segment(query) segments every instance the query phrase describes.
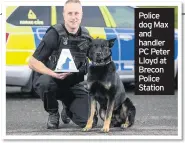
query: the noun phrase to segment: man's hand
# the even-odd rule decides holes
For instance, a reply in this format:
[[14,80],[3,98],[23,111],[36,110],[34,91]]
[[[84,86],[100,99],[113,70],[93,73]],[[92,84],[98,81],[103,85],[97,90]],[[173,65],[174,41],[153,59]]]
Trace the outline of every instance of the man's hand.
[[66,78],[68,75],[73,74],[71,73],[56,73],[50,69],[45,66],[44,64],[33,57],[31,57],[29,61],[29,67],[37,72],[41,73],[42,74],[46,74],[58,79],[62,79],[61,80]]
[[64,79],[69,75],[71,75],[71,73],[55,73],[55,71],[52,75],[52,77],[59,79],[62,79],[60,80]]

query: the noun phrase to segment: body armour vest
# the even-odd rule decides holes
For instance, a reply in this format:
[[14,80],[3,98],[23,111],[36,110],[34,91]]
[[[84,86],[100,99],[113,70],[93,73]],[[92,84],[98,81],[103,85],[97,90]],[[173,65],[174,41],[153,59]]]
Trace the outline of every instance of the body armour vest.
[[[83,27],[81,27],[81,32],[80,36],[75,37],[71,36],[69,36],[66,32],[64,28],[61,24],[57,24],[55,25],[50,27],[47,31],[49,31],[49,29],[54,28],[57,32],[59,36],[59,40],[58,47],[57,49],[53,51],[49,59],[49,61],[53,63],[51,64],[50,62],[49,66],[50,69],[54,70],[56,66],[58,60],[62,49],[69,49],[70,51],[76,66],[79,71],[81,71],[80,68],[82,67],[86,67],[87,69],[88,64],[88,60],[86,56],[87,52],[88,46],[88,42],[91,38],[89,35],[88,31]],[[87,43],[87,44],[80,44],[82,43]],[[82,71],[85,72],[86,75],[87,71]]]

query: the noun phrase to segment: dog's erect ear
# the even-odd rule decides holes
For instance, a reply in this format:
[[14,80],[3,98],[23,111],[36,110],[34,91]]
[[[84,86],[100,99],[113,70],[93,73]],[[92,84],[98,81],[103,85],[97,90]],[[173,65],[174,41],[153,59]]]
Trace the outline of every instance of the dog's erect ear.
[[109,44],[109,47],[112,48],[114,44],[114,43],[117,38],[113,38],[113,39],[108,40]]

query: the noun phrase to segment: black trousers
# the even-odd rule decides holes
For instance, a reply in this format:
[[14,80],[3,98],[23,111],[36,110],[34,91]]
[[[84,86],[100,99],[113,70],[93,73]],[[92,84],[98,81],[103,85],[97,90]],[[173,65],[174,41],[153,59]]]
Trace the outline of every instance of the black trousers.
[[88,118],[90,110],[90,97],[87,90],[86,90],[82,84],[75,84],[75,85],[71,87],[64,81],[66,80],[59,80],[47,75],[41,75],[35,80],[34,78],[33,87],[35,91],[41,98],[44,104],[44,109],[48,112],[57,112],[58,110],[58,101],[56,100],[61,100],[65,105],[69,111],[67,114],[75,124],[80,125],[78,126],[83,127],[86,125]]

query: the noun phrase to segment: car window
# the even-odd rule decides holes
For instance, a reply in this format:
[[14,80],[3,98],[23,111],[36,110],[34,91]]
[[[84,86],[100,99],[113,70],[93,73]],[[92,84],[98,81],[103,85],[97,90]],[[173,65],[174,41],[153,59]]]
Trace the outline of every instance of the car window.
[[110,13],[115,21],[116,24],[118,28],[134,28],[134,8],[127,6],[107,6],[108,9]]
[[50,6],[20,6],[8,17],[7,22],[13,25],[20,26],[47,26],[51,25],[51,11]]
[[63,16],[63,6],[56,6],[57,19],[57,23],[64,23]]
[[[106,25],[102,14],[98,6],[83,6],[83,16],[81,24],[82,26],[93,27],[106,27]],[[57,19],[58,23],[62,23],[64,22],[63,19],[63,14],[62,16],[63,11],[63,7],[59,6],[57,6]]]

